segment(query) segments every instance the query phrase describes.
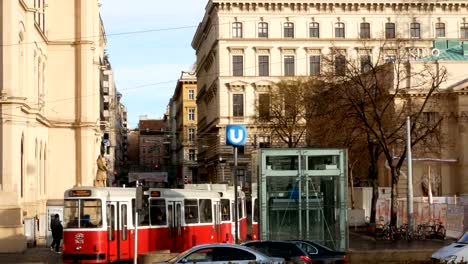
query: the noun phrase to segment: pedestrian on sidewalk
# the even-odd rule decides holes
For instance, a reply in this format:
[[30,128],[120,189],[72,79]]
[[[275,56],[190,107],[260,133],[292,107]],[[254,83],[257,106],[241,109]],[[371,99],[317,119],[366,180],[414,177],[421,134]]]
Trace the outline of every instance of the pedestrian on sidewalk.
[[50,227],[52,232],[53,241],[51,245],[51,248],[53,251],[55,246],[55,251],[56,253],[60,253],[59,249],[60,247],[61,241],[63,237],[63,227],[61,223],[60,218],[58,214],[55,214],[54,218],[51,221]]

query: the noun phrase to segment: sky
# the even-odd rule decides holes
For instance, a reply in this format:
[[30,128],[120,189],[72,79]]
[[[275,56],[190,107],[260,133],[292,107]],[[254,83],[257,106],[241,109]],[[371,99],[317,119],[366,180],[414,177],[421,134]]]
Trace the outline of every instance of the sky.
[[139,117],[145,115],[149,118],[161,119],[172,96],[181,72],[191,70],[196,60],[195,51],[190,45],[198,25],[203,18],[207,0],[105,0],[101,0],[101,15],[107,35],[107,50],[113,70],[117,89],[122,95],[123,104],[126,106],[128,114],[128,128],[137,128]]

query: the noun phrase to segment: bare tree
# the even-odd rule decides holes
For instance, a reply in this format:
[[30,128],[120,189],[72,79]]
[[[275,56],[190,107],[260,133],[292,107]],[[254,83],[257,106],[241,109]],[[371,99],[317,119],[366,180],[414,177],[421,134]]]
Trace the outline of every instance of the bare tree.
[[296,147],[302,143],[304,139],[306,128],[306,106],[310,84],[309,80],[305,78],[295,78],[293,79],[284,79],[273,85],[268,87],[264,92],[259,94],[258,103],[256,106],[257,112],[256,121],[258,126],[262,127],[264,131],[271,135],[278,142],[280,142],[288,147]]
[[410,60],[406,49],[393,46],[391,60],[386,60],[386,47],[382,46],[380,54],[372,61],[368,55],[353,58],[337,50],[332,51],[329,57],[324,60],[326,65],[321,80],[323,84],[312,88],[313,92],[311,97],[309,113],[311,113],[308,128],[317,124],[317,118],[329,120],[321,123],[320,128],[326,131],[336,131],[333,136],[339,139],[357,142],[359,138],[367,144],[371,167],[375,166],[370,173],[377,177],[376,163],[380,155],[384,157],[391,176],[392,197],[391,212],[391,225],[395,225],[397,216],[397,187],[406,156],[406,117],[410,116],[412,122],[411,131],[411,147],[421,146],[426,152],[437,151],[437,137],[442,118],[438,117],[430,121],[424,117],[428,102],[435,99],[437,90],[446,79],[447,75],[446,69],[435,63],[424,63]]

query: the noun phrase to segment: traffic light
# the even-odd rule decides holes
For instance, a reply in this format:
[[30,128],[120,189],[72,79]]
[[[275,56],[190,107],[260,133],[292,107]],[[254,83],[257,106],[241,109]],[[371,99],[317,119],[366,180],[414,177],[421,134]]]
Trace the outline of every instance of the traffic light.
[[160,166],[157,162],[154,166],[155,169],[159,169],[160,167]]
[[141,211],[143,208],[143,188],[140,184],[140,186],[137,186],[136,191],[136,209],[137,211]]

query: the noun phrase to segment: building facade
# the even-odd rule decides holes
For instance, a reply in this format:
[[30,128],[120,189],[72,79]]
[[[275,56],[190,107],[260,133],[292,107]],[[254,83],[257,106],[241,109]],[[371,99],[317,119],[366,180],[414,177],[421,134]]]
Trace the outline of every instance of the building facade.
[[183,180],[184,183],[193,183],[193,175],[196,175],[198,165],[196,160],[197,154],[197,150],[196,146],[197,140],[197,105],[196,103],[197,87],[196,75],[192,72],[185,72],[183,71],[180,78],[177,83],[176,89],[172,98],[175,112],[175,116],[176,146],[175,150],[177,173],[177,178]]
[[127,151],[128,147],[127,140],[127,111],[122,102],[122,94],[117,91],[117,89],[114,78],[114,74],[107,53],[104,57],[104,62],[101,68],[101,90],[100,113],[100,126],[102,133],[102,147],[104,151],[104,157],[107,161],[108,175],[108,186],[118,185],[117,180],[124,170],[124,164],[127,159]]
[[196,32],[191,45],[196,50],[197,60],[197,84],[198,132],[199,140],[198,149],[199,177],[201,181],[217,182],[221,173],[218,161],[227,159],[226,172],[230,174],[233,163],[232,148],[225,146],[225,127],[229,124],[241,124],[247,126],[248,134],[247,144],[240,150],[238,163],[238,178],[247,185],[254,180],[250,176],[250,155],[261,142],[274,147],[270,134],[266,134],[255,123],[261,94],[266,93],[272,84],[282,79],[303,76],[320,75],[323,57],[337,51],[365,62],[376,63],[377,54],[385,52],[385,58],[390,60],[395,57],[394,49],[404,47],[411,53],[414,59],[431,55],[433,39],[467,39],[468,25],[465,18],[468,13],[468,3],[464,1],[420,1],[416,3],[404,1],[363,0],[359,2],[309,0],[311,1],[291,0],[276,2],[257,0],[210,0],[206,6],[205,15]]
[[106,41],[104,29],[99,13],[99,0],[80,1],[42,0],[0,1],[0,114],[2,121],[0,125],[0,223],[0,252],[18,252],[24,250],[27,242],[43,244],[50,235],[48,229],[50,208],[55,205],[60,205],[65,190],[74,186],[92,185],[96,172],[96,159],[99,155],[102,133],[99,125],[100,117],[100,68],[103,64]]

